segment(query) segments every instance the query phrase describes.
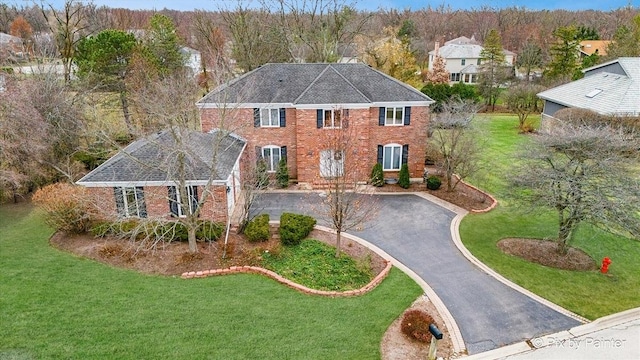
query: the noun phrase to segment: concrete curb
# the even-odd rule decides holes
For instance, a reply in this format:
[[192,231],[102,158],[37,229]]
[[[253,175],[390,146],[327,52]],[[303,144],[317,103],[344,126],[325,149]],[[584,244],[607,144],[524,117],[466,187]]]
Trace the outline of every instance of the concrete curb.
[[[437,295],[433,289],[419,276],[405,265],[375,245],[363,239],[348,233],[342,233],[342,236],[359,243],[368,248],[401,270],[416,282],[423,290],[425,294],[434,305],[442,317],[451,337],[454,352],[461,353],[465,351],[466,347],[459,328],[455,320],[441,299]],[[334,233],[334,230],[323,226],[316,226],[317,229]]]
[[598,331],[621,325],[626,323],[640,319],[640,307],[603,317],[595,320],[593,322],[577,326],[567,330],[532,339],[528,342],[521,342],[489,351],[465,357],[465,360],[486,360],[501,359],[521,354],[527,353],[555,344],[582,336],[594,333]]
[[464,245],[461,240],[459,232],[459,226],[462,219],[467,214],[463,213],[458,213],[451,223],[451,232],[454,243],[460,252],[473,264],[502,283],[552,309],[562,314],[572,318],[582,323],[588,323],[589,320],[570,311],[524,288],[516,284],[499,274],[475,257]]

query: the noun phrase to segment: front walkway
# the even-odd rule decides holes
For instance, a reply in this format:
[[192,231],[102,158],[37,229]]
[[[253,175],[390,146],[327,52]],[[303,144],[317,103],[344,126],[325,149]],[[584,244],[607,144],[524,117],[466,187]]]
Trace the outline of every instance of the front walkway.
[[[411,194],[377,195],[380,209],[376,218],[366,224],[363,230],[351,232],[380,248],[413,271],[431,287],[446,306],[458,326],[469,354],[474,354],[544,335],[568,329],[581,324],[578,320],[561,313],[506,285],[471,263],[457,248],[452,237],[452,223],[457,214],[453,211],[421,197]],[[321,199],[317,193],[270,193],[263,195],[254,207],[255,211],[267,213],[275,220],[284,211],[308,214],[320,219],[318,213]]]

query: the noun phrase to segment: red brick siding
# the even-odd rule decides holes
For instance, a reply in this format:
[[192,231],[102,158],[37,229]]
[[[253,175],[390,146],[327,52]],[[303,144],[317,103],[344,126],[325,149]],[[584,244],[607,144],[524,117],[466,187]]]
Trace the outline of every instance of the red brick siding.
[[[255,148],[268,145],[287,146],[289,175],[301,182],[318,184],[322,182],[319,169],[320,151],[325,150],[328,133],[332,129],[317,129],[317,109],[298,110],[288,107],[286,128],[257,128],[253,126],[253,109],[237,109],[229,111],[223,118],[219,109],[201,109],[202,131],[208,131],[218,126],[227,126],[248,140],[246,156],[248,152],[255,152]],[[345,161],[356,161],[356,167],[345,163],[345,168],[356,172],[363,182],[368,180],[370,172],[377,160],[377,146],[393,143],[409,145],[409,156],[408,161],[410,176],[416,178],[422,177],[426,142],[426,135],[429,118],[429,107],[412,107],[411,112],[411,123],[407,126],[378,126],[379,107],[368,109],[349,109],[349,125],[351,137],[356,139],[356,153],[347,155]],[[385,172],[385,176],[390,177],[397,176],[397,172]],[[222,121],[220,120],[233,118],[233,126],[229,127],[230,121]]]
[[221,127],[232,131],[247,139],[247,145],[244,156],[248,156],[247,152],[252,152],[251,157],[255,157],[256,147],[261,147],[269,145],[280,146],[287,146],[287,161],[290,177],[295,178],[299,175],[295,172],[298,167],[296,160],[297,156],[296,125],[296,109],[292,108],[286,108],[286,126],[282,128],[280,127],[254,127],[253,112],[253,108],[247,109],[238,109],[226,110],[227,114],[223,117],[220,109],[201,109],[201,116],[202,130],[207,132],[214,128]]
[[[204,219],[221,222],[226,222],[227,218],[227,199],[226,186],[213,186],[210,193],[201,210],[200,217]],[[172,218],[169,207],[167,186],[143,187],[146,208],[148,217],[160,217],[168,219]],[[103,215],[108,219],[116,219],[118,216],[115,200],[114,192],[112,187],[98,187],[96,188],[89,188],[89,193],[95,197]],[[204,187],[198,186],[198,195],[201,197]]]

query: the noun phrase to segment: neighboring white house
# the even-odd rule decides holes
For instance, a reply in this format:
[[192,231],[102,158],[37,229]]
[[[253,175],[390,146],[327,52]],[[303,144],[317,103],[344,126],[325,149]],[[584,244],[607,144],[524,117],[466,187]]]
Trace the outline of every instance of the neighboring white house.
[[[479,67],[481,64],[481,53],[484,48],[480,44],[473,36],[470,39],[464,36],[445,42],[444,46],[440,47],[436,41],[435,49],[429,52],[429,61],[428,70],[432,72],[434,60],[436,55],[440,56],[444,59],[446,68],[450,75],[450,83],[462,82],[469,84],[475,84],[478,80]],[[515,53],[504,49],[505,59],[505,63],[510,66],[514,65]]]
[[190,68],[194,76],[200,74],[202,71],[202,60],[200,51],[190,48],[185,46],[180,48],[180,52],[184,58],[184,63],[186,67]]

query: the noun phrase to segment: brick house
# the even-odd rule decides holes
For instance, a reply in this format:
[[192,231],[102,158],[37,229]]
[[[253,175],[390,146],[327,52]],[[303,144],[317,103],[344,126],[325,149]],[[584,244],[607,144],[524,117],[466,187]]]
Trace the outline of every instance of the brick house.
[[[225,223],[230,216],[238,199],[240,188],[240,159],[246,145],[244,140],[236,135],[214,130],[206,133],[190,130],[173,129],[164,131],[135,141],[114,156],[80,179],[77,184],[88,188],[104,214],[109,218],[147,217],[178,218],[194,212],[199,205],[201,218]],[[177,191],[178,184],[184,184],[184,191]],[[180,199],[181,193],[189,199]],[[205,191],[208,196],[202,201]],[[179,141],[184,145],[174,145]]]
[[[280,159],[285,158],[291,179],[318,188],[333,172],[324,170],[329,162],[330,168],[350,169],[357,172],[360,181],[367,181],[374,165],[378,162],[382,164],[386,178],[396,178],[402,164],[407,163],[412,178],[421,178],[424,168],[426,137],[429,118],[429,106],[434,101],[415,89],[364,64],[266,64],[213,90],[196,104],[200,110],[202,131],[207,132],[215,128],[224,128],[237,133],[247,140],[247,147],[256,151],[251,153],[266,160],[268,172],[275,172]],[[327,145],[327,136],[334,132],[347,130],[353,135],[354,154],[335,154]]]

